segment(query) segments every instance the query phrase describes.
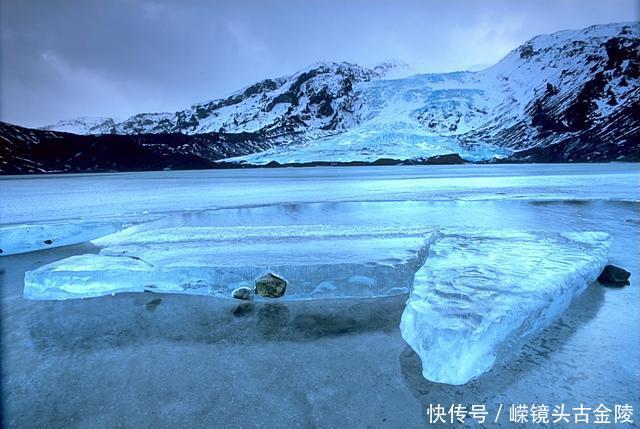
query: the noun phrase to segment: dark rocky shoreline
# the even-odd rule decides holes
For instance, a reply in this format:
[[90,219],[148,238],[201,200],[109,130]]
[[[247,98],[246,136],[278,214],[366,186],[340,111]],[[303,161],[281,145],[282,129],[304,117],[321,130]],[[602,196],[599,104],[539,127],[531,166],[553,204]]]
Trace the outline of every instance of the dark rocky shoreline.
[[323,161],[284,163],[273,161],[263,165],[222,161],[226,158],[244,155],[267,149],[273,142],[264,137],[249,133],[235,134],[213,133],[190,135],[181,134],[99,135],[82,135],[25,128],[0,122],[0,175],[91,173],[177,170],[309,167],[344,167],[367,166],[423,165],[492,164],[553,163],[580,162],[640,162],[640,150],[618,153],[611,152],[609,156],[594,158],[586,154],[578,154],[574,157],[564,156],[565,148],[558,145],[516,152],[508,158],[477,162],[466,161],[457,153],[444,154],[420,159],[404,159],[380,158],[374,161]]

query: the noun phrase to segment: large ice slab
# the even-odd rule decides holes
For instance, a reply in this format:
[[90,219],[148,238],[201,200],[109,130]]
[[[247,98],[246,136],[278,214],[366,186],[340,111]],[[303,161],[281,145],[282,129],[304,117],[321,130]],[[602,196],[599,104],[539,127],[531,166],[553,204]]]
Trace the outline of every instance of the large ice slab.
[[98,296],[123,292],[137,292],[148,291],[199,294],[229,297],[234,289],[241,286],[253,286],[255,279],[270,271],[286,279],[289,285],[284,300],[320,298],[377,297],[409,292],[415,273],[424,263],[428,247],[436,233],[425,228],[400,230],[393,228],[311,225],[295,226],[245,227],[185,227],[151,230],[129,235],[117,234],[118,239],[110,240],[108,236],[99,241],[103,244],[111,243],[98,254],[73,256],[26,273],[24,296],[31,299],[65,299]]
[[119,231],[127,226],[125,222],[115,220],[103,221],[95,221],[75,220],[77,221],[53,222],[0,226],[0,256],[4,256],[81,243],[89,241]]
[[424,377],[431,381],[458,385],[463,384],[489,370],[498,359],[518,350],[526,340],[547,326],[567,308],[572,300],[596,279],[606,263],[610,237],[605,233],[592,232],[561,234],[514,232],[466,232],[441,232],[430,249],[427,264],[416,273],[413,287],[401,320],[400,328],[403,337],[421,358]]

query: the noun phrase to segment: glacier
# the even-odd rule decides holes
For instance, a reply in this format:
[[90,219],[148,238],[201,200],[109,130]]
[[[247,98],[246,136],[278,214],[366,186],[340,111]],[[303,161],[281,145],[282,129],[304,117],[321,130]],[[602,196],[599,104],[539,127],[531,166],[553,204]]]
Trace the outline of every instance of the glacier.
[[[638,24],[634,23],[593,26],[577,31],[565,31],[535,37],[512,51],[496,64],[484,70],[419,74],[399,79],[374,79],[357,81],[353,86],[358,108],[355,125],[339,132],[334,131],[307,141],[296,139],[286,145],[277,145],[263,152],[227,158],[226,161],[263,165],[275,161],[281,164],[324,161],[337,162],[362,161],[373,162],[382,158],[419,160],[439,155],[454,153],[471,162],[498,160],[512,156],[523,150],[539,149],[569,138],[574,141],[582,132],[592,133],[586,140],[604,142],[611,138],[619,147],[628,145],[627,137],[638,131],[637,122],[621,118],[632,117],[628,108],[635,103],[638,81],[632,58],[625,59],[619,66],[611,67],[616,61],[614,52],[628,43],[637,47]],[[587,129],[580,129],[580,115],[574,114],[585,108],[581,103],[579,88],[606,87],[589,101],[590,114]],[[605,145],[590,155],[581,154],[578,148],[589,144],[583,142],[572,148],[563,160],[580,159],[584,161],[601,156]]]
[[225,159],[229,162],[247,162],[253,164],[266,164],[273,161],[285,164],[319,161],[346,162],[356,160],[372,162],[382,158],[403,159],[418,159],[445,154],[456,153],[466,160],[476,161],[509,156],[513,151],[490,144],[461,145],[459,136],[483,124],[505,96],[503,88],[492,80],[474,72],[457,72],[444,74],[424,74],[398,79],[376,80],[358,83],[356,87],[362,100],[361,119],[357,127],[352,127],[341,133],[335,133],[312,140],[272,148],[267,151]]
[[[58,300],[101,296],[124,292],[159,292],[207,295],[230,299],[235,288],[246,286],[253,287],[255,279],[271,271],[285,279],[289,285],[283,301],[324,298],[359,298],[389,296],[408,292],[415,272],[423,265],[428,247],[434,236],[433,230],[342,226],[300,225],[295,226],[249,227],[182,227],[158,229],[131,234],[114,234],[118,238],[96,254],[76,255],[41,267],[25,274],[24,297],[28,299],[49,299]],[[105,237],[101,241],[106,244],[111,238]]]
[[421,359],[423,376],[433,382],[462,385],[491,369],[496,362],[513,354],[530,338],[554,321],[585,288],[595,280],[607,262],[607,253],[611,240],[609,234],[598,232],[564,233],[557,234],[514,231],[445,231],[441,231],[429,251],[428,261],[416,274],[412,290],[401,319],[400,327],[402,336]]

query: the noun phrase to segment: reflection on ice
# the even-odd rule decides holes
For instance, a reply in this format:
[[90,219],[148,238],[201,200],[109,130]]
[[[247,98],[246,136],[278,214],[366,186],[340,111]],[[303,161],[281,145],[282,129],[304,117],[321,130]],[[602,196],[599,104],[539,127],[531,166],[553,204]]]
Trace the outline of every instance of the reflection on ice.
[[518,350],[527,339],[547,326],[567,308],[573,298],[581,293],[599,274],[606,263],[610,239],[609,234],[593,232],[558,234],[476,230],[472,231],[451,231],[439,234],[429,251],[428,261],[416,274],[413,288],[401,321],[401,335],[422,359],[424,377],[431,381],[452,384],[463,384],[489,370],[497,359]]

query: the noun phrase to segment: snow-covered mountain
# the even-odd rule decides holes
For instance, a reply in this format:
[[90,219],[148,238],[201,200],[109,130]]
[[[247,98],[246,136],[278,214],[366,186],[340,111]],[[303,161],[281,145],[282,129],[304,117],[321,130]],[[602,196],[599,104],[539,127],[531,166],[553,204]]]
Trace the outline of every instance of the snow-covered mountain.
[[83,135],[100,134],[111,133],[106,130],[111,130],[118,122],[116,119],[107,117],[87,117],[89,116],[63,120],[61,120],[53,124],[39,128],[45,130],[65,132]]
[[372,161],[381,158],[408,159],[422,158],[445,153],[457,153],[467,160],[476,161],[504,158],[541,161],[602,160],[637,158],[640,128],[639,27],[637,23],[594,26],[578,31],[565,31],[535,38],[514,50],[496,65],[483,71],[417,75],[403,79],[361,82],[355,88],[361,107],[358,125],[340,134],[284,147],[275,147],[264,153],[252,154],[235,160],[253,163],[265,163],[274,160],[281,163],[306,162],[319,160],[346,161],[355,159]]
[[214,132],[225,133],[251,133],[263,151],[232,158],[234,162],[264,164],[273,161],[281,163],[301,163],[321,161],[373,161],[380,158],[417,159],[454,152],[471,161],[506,159],[521,161],[557,161],[638,159],[637,139],[640,133],[640,96],[639,23],[622,23],[596,26],[535,37],[511,52],[497,64],[482,71],[416,75],[400,79],[385,78],[392,66],[386,65],[371,69],[348,63],[320,63],[287,77],[263,80],[224,99],[197,104],[179,112],[139,114],[121,122],[104,119],[88,121],[79,118],[43,128],[89,134],[179,133],[191,135]]
[[135,115],[121,122],[116,122],[108,118],[89,119],[81,118],[61,122],[41,128],[52,130],[75,132],[81,134],[122,134],[167,133],[199,134],[210,132],[226,132],[230,133],[253,132],[289,133],[301,131],[308,132],[319,130],[345,130],[358,124],[357,115],[361,108],[354,85],[381,77],[399,66],[393,63],[385,63],[371,69],[348,63],[317,63],[291,76],[264,80],[241,90],[227,98],[197,104],[176,113],[146,113]]

